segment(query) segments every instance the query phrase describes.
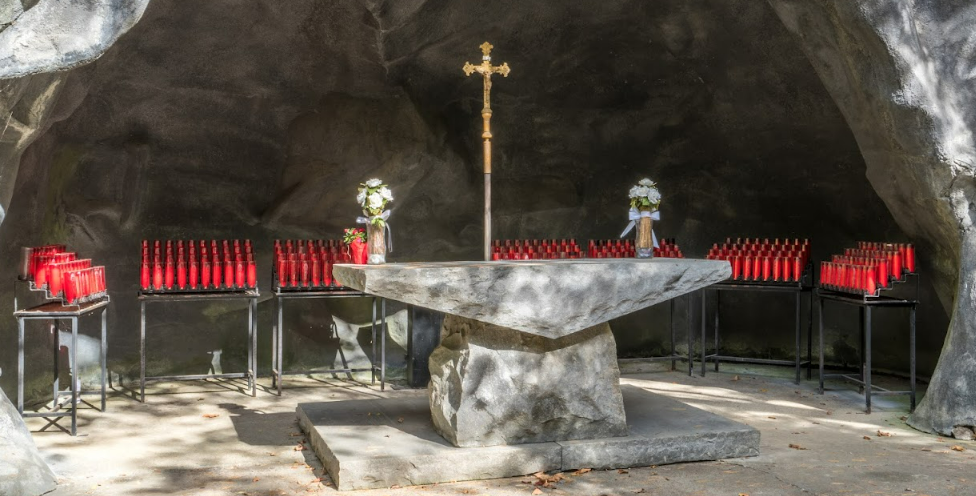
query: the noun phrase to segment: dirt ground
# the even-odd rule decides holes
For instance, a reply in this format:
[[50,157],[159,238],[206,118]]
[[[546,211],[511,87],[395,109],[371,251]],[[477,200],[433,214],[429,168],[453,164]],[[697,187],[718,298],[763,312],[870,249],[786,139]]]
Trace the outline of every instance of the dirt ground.
[[[270,382],[262,379],[256,399],[241,393],[242,383],[231,381],[204,381],[154,385],[147,392],[147,404],[138,402],[133,390],[117,386],[110,399],[107,413],[88,408],[80,412],[79,436],[74,438],[39,418],[27,419],[39,448],[59,477],[60,487],[51,494],[58,496],[91,495],[281,495],[306,494],[375,496],[384,495],[617,495],[640,494],[671,495],[933,495],[976,495],[976,444],[924,434],[906,426],[907,398],[895,396],[876,398],[874,414],[864,414],[864,403],[855,386],[831,381],[825,395],[816,394],[816,379],[793,385],[790,368],[728,366],[704,378],[663,370],[660,365],[627,364],[622,382],[650,390],[753,426],[761,431],[761,455],[754,458],[602,471],[567,471],[558,482],[545,483],[546,475],[339,493],[310,449],[305,449],[304,438],[296,423],[295,408],[299,402],[332,401],[394,395],[424,394],[424,390],[380,390],[330,378],[289,378],[282,398],[270,393]],[[883,385],[903,389],[904,381],[881,377]]]

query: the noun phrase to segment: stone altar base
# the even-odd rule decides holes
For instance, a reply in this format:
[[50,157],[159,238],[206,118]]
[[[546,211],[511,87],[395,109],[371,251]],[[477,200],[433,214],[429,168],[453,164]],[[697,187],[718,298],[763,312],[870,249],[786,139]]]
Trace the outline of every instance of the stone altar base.
[[524,475],[541,471],[572,470],[580,468],[608,469],[753,456],[758,456],[760,434],[756,429],[633,386],[622,386],[622,392],[630,435],[623,437],[470,448],[455,447],[435,432],[426,395],[366,400],[299,404],[297,411],[302,429],[309,435],[311,446],[340,490],[367,489]]

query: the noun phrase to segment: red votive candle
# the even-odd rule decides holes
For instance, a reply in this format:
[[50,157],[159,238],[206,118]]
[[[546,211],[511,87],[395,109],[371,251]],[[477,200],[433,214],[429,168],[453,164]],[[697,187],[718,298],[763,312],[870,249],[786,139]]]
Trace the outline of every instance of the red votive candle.
[[164,270],[164,287],[168,290],[173,288],[174,280],[174,268],[172,263],[172,259],[167,259]]
[[234,264],[235,284],[237,288],[245,288],[246,282],[246,273],[245,262],[241,261],[235,261]]
[[801,258],[799,257],[794,257],[793,276],[793,281],[800,281],[802,277],[803,268]]
[[225,260],[223,267],[223,280],[225,288],[234,288],[235,282],[235,273],[234,262],[229,260]]
[[769,281],[771,274],[771,262],[769,256],[763,256],[762,259],[762,279],[765,281]]
[[198,263],[195,259],[191,259],[189,263],[188,276],[188,284],[191,289],[196,289],[198,285],[199,279],[199,268]]
[[288,277],[287,279],[288,271],[288,262],[283,259],[279,259],[277,266],[277,270],[278,284],[279,287],[287,287]]
[[141,264],[140,282],[142,290],[148,290],[150,286],[151,282],[151,273],[150,268],[148,263],[145,262]]
[[177,285],[181,290],[186,288],[187,278],[186,266],[185,262],[180,258],[177,263]]
[[256,263],[253,260],[245,262],[246,268],[246,282],[248,288],[255,288],[257,275],[256,270]]
[[203,258],[200,265],[200,286],[205,289],[210,287],[211,283],[212,273],[211,263],[207,258]]

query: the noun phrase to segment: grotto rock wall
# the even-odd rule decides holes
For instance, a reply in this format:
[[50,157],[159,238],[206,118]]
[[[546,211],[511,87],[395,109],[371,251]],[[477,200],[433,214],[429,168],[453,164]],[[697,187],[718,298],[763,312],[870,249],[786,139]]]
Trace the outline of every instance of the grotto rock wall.
[[[711,243],[730,235],[811,237],[817,259],[861,239],[909,239],[867,181],[859,143],[799,44],[768,4],[748,1],[535,3],[506,1],[471,4],[438,0],[317,2],[217,0],[195,3],[192,9],[174,0],[153,0],[135,26],[93,63],[67,74],[48,126],[24,154],[0,235],[0,274],[13,274],[18,246],[62,240],[109,266],[112,371],[130,377],[138,370],[138,309],[135,300],[139,240],[157,237],[250,237],[258,245],[261,288],[270,287],[270,243],[277,237],[336,237],[358,214],[353,200],[356,183],[377,175],[393,185],[393,260],[475,259],[481,252],[480,80],[463,77],[461,65],[480,56],[477,46],[486,39],[495,44],[495,62],[508,61],[514,72],[493,86],[495,234],[499,237],[614,238],[623,227],[626,189],[645,174],[659,181],[666,196],[658,236],[676,237],[689,256],[702,256]],[[223,348],[228,368],[244,363],[235,321],[244,309],[212,305],[161,309],[150,329],[151,373],[206,371],[215,348]],[[723,319],[724,345],[733,352],[765,356],[791,353],[793,302],[729,296],[722,307],[745,309]],[[640,355],[661,351],[668,332],[665,306],[612,322],[621,354]],[[297,336],[323,342],[332,314],[354,324],[367,322],[368,308],[351,301],[343,305],[308,306],[285,316]],[[921,314],[921,368],[932,370],[947,318],[928,281]],[[852,359],[857,322],[839,311],[828,323],[831,356],[841,363]],[[878,358],[884,368],[901,369],[906,343],[895,318]],[[271,303],[262,301],[259,313],[259,365],[267,370]],[[15,289],[0,278],[0,314],[8,313]],[[0,320],[0,339],[12,339],[13,323]],[[0,363],[14,363],[10,348],[0,348]],[[48,370],[39,352],[37,369]]]
[[976,18],[976,5],[965,1],[845,2],[770,0],[771,5],[798,39],[851,127],[865,160],[869,180],[905,232],[919,241],[925,253],[932,253],[921,266],[931,276],[940,299],[952,315],[949,333],[927,394],[911,422],[921,429],[950,434],[954,425],[976,426],[976,399],[971,386],[976,380],[976,362],[970,356],[976,344],[976,299],[972,293],[976,278],[976,244],[973,228],[976,219],[974,175],[976,148],[973,132],[976,126],[976,35],[971,28]]

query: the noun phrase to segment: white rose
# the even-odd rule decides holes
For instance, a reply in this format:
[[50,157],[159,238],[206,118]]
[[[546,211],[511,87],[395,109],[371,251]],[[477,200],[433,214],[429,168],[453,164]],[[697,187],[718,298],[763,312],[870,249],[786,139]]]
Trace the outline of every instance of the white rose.
[[648,196],[649,201],[653,204],[656,204],[660,202],[661,198],[660,192],[655,189],[651,190]]
[[393,199],[391,190],[387,187],[383,186],[385,187],[380,188],[379,193],[386,201],[392,201]]
[[645,186],[638,186],[637,189],[638,189],[639,197],[647,197],[650,192],[650,188],[649,188]]
[[360,189],[356,197],[358,204],[365,207],[366,193],[365,189]]
[[365,183],[367,187],[372,188],[379,186],[383,182],[379,179],[375,178],[369,180]]
[[638,186],[635,186],[630,189],[629,193],[629,197],[632,198],[638,198],[640,195],[640,191]]
[[369,203],[368,205],[370,209],[378,209],[383,207],[384,201],[383,197],[379,194],[374,192],[368,196]]
[[644,186],[651,187],[649,186],[654,186],[654,182],[648,178],[645,178],[639,181],[639,185]]

